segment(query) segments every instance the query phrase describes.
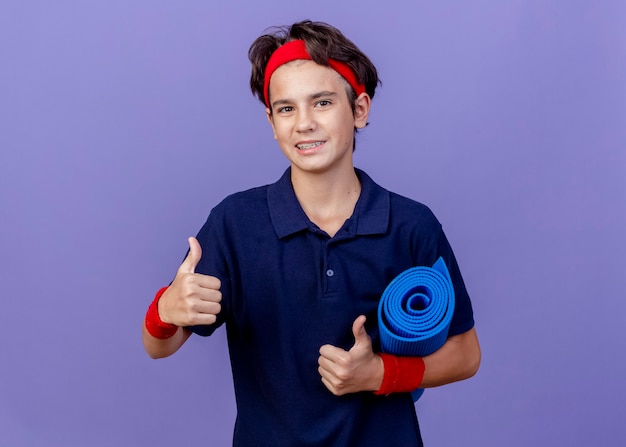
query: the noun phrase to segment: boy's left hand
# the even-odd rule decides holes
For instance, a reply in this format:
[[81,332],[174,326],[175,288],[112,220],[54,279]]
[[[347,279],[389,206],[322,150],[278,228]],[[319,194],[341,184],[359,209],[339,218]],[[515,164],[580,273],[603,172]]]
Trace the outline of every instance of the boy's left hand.
[[320,356],[318,360],[319,370],[323,384],[336,396],[363,391],[375,391],[379,389],[382,383],[384,374],[384,365],[381,357],[373,352],[371,340],[364,327],[366,318],[363,314],[353,322],[352,331],[356,342],[349,351],[330,345],[324,345],[319,349]]

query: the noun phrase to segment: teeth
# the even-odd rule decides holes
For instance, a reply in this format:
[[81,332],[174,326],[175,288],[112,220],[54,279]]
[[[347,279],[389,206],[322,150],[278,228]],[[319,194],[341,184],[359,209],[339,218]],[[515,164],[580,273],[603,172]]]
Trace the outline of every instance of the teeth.
[[297,145],[298,148],[304,150],[313,148],[318,146],[322,144],[321,140],[317,142],[309,144],[303,144]]

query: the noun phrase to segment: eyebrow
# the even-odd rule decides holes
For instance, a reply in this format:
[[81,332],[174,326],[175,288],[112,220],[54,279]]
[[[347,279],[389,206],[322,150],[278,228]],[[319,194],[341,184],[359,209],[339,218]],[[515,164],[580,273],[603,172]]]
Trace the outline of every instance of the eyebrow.
[[[332,91],[322,91],[310,95],[308,98],[310,100],[314,100],[318,99],[322,97],[336,97],[338,94]],[[272,103],[272,108],[278,107],[278,106],[291,104],[295,102],[295,101],[287,99],[280,99]]]

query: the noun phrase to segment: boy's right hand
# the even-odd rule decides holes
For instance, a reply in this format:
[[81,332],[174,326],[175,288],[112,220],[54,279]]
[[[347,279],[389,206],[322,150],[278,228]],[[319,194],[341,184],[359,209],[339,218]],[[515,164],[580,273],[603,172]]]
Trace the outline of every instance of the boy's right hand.
[[221,283],[218,278],[211,276],[195,273],[196,268],[202,256],[202,249],[196,238],[190,236],[188,240],[190,249],[188,255],[179,268],[173,282],[159,299],[158,306],[158,311],[161,321],[179,326],[208,325],[216,322],[216,315],[220,312],[222,295],[220,291]]

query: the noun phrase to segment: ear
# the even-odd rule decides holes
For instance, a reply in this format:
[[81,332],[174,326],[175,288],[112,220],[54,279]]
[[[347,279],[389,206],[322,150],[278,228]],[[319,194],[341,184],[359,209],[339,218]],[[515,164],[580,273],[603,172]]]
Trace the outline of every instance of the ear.
[[363,128],[367,125],[367,121],[369,113],[371,106],[371,99],[367,93],[361,93],[355,101],[355,108],[354,115],[355,123],[354,128]]
[[277,138],[276,132],[273,120],[273,116],[271,111],[270,108],[266,108],[266,116],[268,121],[272,128],[274,139],[278,139]]

